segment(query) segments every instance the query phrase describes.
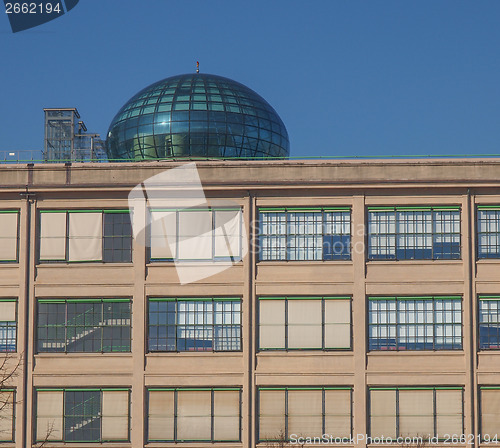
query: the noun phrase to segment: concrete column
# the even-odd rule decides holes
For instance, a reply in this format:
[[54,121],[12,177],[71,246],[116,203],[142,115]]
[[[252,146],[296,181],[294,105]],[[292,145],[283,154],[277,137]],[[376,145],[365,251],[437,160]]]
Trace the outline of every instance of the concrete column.
[[[145,333],[144,329],[147,309],[146,307],[145,286],[146,274],[146,248],[134,239],[133,244],[134,284],[134,293],[132,301],[132,342],[131,349],[134,361],[133,366],[133,370],[131,400],[131,440],[132,446],[137,447],[143,446],[145,442],[145,421],[147,417],[147,413],[145,383],[145,366],[146,362],[145,353]],[[141,229],[146,227],[146,211],[144,202],[137,200],[134,204],[134,225],[139,225]]]
[[[356,195],[353,198],[352,217],[352,254],[354,282],[352,304],[352,323],[354,364],[353,417],[353,435],[355,439],[357,435],[365,435],[367,432],[367,395],[366,372],[366,296],[365,275],[366,233],[365,200],[364,196]],[[367,446],[363,443],[357,446]]]
[[19,264],[19,285],[17,315],[17,359],[22,358],[15,381],[16,385],[16,419],[15,432],[16,448],[21,448],[32,444],[31,436],[32,420],[32,404],[33,400],[32,387],[33,359],[33,346],[30,342],[33,335],[32,325],[33,309],[33,276],[30,271],[33,266],[30,254],[33,252],[28,243],[32,229],[28,217],[31,210],[31,221],[34,221],[33,217],[35,208],[25,199],[20,203],[18,260]]
[[[475,330],[478,322],[477,313],[477,297],[475,280],[476,272],[476,242],[475,237],[476,233],[474,195],[469,193],[463,196],[462,214],[463,232],[462,256],[464,263],[464,285],[463,308],[463,322],[464,336],[463,341],[464,355],[466,362],[466,377],[464,399],[464,431],[465,435],[474,434],[479,434],[479,412],[477,374],[477,334]],[[478,447],[478,442],[474,436],[471,448]]]
[[250,245],[253,240],[253,222],[255,218],[254,202],[250,193],[249,193],[244,205],[244,227],[247,235],[248,251],[247,255],[243,258],[244,266],[244,283],[242,302],[242,333],[244,363],[242,405],[242,436],[243,447],[251,447],[254,441],[255,435],[255,368],[254,362],[255,358],[255,344],[256,338],[255,331],[256,325],[254,283],[255,261],[254,250]]

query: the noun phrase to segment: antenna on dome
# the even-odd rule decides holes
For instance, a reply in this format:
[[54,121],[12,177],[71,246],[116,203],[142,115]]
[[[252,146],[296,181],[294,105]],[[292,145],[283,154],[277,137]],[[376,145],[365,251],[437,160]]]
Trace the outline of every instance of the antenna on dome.
[[199,61],[197,61],[196,64],[196,73],[199,73]]

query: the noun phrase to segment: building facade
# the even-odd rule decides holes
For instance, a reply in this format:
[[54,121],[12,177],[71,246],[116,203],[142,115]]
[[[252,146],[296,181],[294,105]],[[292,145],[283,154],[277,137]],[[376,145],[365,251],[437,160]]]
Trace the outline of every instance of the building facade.
[[[327,437],[335,446],[374,445],[383,436],[383,445],[396,443],[400,437],[422,436],[435,446],[495,444],[500,424],[500,159],[420,160],[271,161],[206,161],[196,164],[207,200],[231,201],[233,208],[219,206],[169,211],[175,219],[169,247],[146,243],[159,236],[152,225],[142,241],[133,237],[128,196],[133,187],[182,163],[176,161],[96,164],[37,164],[1,166],[0,217],[0,348],[6,361],[2,371],[17,373],[2,381],[1,446],[92,447],[266,447],[282,439],[300,442],[299,437]],[[214,225],[207,229],[205,261],[230,263],[230,267],[214,275],[181,285],[176,267],[181,260],[194,272],[200,269],[198,261],[185,259],[181,242],[187,223],[196,222],[204,213]],[[229,253],[213,239],[219,219],[230,210],[241,224],[233,227]],[[134,221],[146,229],[151,216],[160,211],[147,206],[134,210]],[[244,250],[243,234],[248,235],[249,251]]]

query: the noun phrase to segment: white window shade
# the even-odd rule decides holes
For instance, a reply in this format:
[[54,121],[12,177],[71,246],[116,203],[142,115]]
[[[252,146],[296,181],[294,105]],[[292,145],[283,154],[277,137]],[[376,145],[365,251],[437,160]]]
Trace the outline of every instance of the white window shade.
[[178,211],[178,256],[179,260],[211,260],[213,257],[213,247],[212,214],[211,210],[202,210],[198,211]]
[[411,436],[419,436],[427,438],[434,435],[434,429],[433,390],[399,390],[399,432],[402,437]]
[[2,390],[0,393],[0,403],[1,407],[0,412],[0,441],[13,441],[13,428],[14,406],[14,402],[15,392],[12,390]]
[[190,391],[182,390],[177,392],[177,440],[194,440],[207,441],[211,440],[211,391]]
[[481,434],[490,436],[491,440],[495,434],[500,434],[500,389],[481,389],[481,426],[480,430]]
[[351,332],[350,328],[351,318],[351,307],[350,300],[327,300],[325,302],[324,333],[325,335],[325,348],[350,348],[351,344]]
[[284,434],[285,428],[285,390],[261,390],[259,394],[259,438],[262,440],[279,440],[280,434]]
[[66,216],[67,216],[66,212],[56,213],[40,213],[40,260],[44,261],[57,260],[65,260],[66,256]]
[[108,391],[104,390],[102,394],[102,440],[128,440],[129,405],[129,390],[119,391]]
[[463,421],[462,406],[463,400],[462,395],[462,390],[436,390],[436,406],[437,434],[439,438],[444,438],[444,434],[463,434]]
[[352,429],[351,427],[352,415],[352,405],[351,390],[331,390],[327,389],[325,392],[325,433],[337,437],[350,437]]
[[174,390],[170,391],[149,391],[149,405],[148,434],[148,441],[159,440],[174,440]]
[[0,260],[5,261],[13,261],[17,260],[18,213],[0,213]]
[[16,302],[14,301],[4,301],[0,300],[0,322],[15,322],[16,320]]
[[261,349],[285,348],[285,300],[259,300],[259,345]]
[[102,260],[102,213],[90,212],[79,212],[77,213],[69,213],[69,261],[98,261]]
[[214,391],[214,440],[221,441],[238,441],[240,437],[240,391]]
[[64,402],[63,397],[63,390],[59,391],[37,391],[37,398],[36,440],[40,440],[59,441],[63,439],[63,406]]
[[151,225],[150,229],[151,233],[151,239],[150,243],[151,253],[151,259],[173,259],[177,257],[177,215],[176,211],[151,211]]
[[215,257],[235,259],[241,257],[241,210],[214,210],[214,255]]
[[288,300],[288,348],[322,348],[322,300]]
[[396,431],[396,390],[370,390],[370,437],[380,437],[382,436],[395,438],[397,436]]
[[288,434],[293,434],[305,437],[320,437],[323,433],[322,410],[323,406],[322,401],[323,390],[288,390]]

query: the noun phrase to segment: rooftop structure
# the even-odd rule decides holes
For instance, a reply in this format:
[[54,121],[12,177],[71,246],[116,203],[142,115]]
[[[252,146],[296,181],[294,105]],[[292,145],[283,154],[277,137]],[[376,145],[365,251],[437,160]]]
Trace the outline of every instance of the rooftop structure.
[[76,108],[45,108],[45,136],[43,156],[43,162],[49,162],[60,161],[71,162],[99,161],[105,158],[104,146],[99,134],[88,133],[85,123],[81,120],[80,114]]
[[290,155],[288,134],[284,124],[274,109],[258,94],[244,85],[230,79],[214,75],[196,73],[170,77],[150,85],[131,98],[120,110],[111,123],[107,136],[107,152],[109,160],[130,160],[188,158],[238,158],[242,159],[263,158],[285,158]]

